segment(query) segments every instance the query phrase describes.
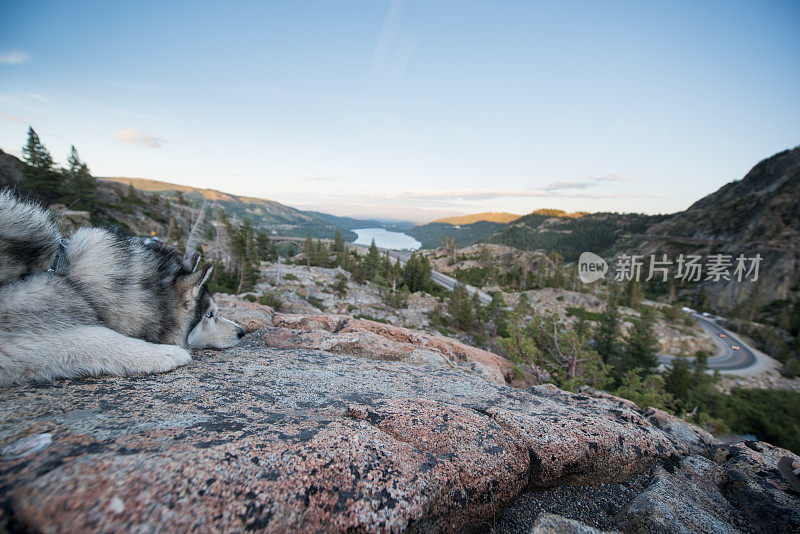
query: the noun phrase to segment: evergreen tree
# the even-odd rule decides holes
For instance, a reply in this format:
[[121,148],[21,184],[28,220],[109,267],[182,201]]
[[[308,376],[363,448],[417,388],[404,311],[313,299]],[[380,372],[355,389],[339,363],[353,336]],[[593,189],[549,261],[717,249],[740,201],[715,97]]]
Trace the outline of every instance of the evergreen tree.
[[457,288],[451,293],[448,305],[448,311],[453,318],[459,328],[463,330],[468,330],[472,327],[474,320],[474,313],[469,295],[465,285],[459,284]]
[[345,245],[340,231],[338,227],[336,227],[334,233],[334,241],[332,247],[332,252],[338,254],[342,254],[345,250]]
[[471,301],[471,306],[473,310],[473,314],[476,322],[477,322],[477,326],[481,326],[483,322],[482,317],[482,306],[479,295],[477,291],[475,291],[472,296]]
[[638,308],[643,297],[641,283],[635,279],[631,279],[627,284],[624,291],[624,304],[629,307],[634,309]]
[[333,287],[335,294],[341,298],[343,298],[347,294],[348,290],[348,281],[347,276],[341,272],[336,275],[336,282]]
[[306,257],[307,269],[310,270],[312,259],[314,255],[315,251],[314,244],[310,235],[307,235],[304,242],[304,253]]
[[489,304],[481,308],[480,313],[483,321],[490,324],[490,335],[493,339],[498,336],[503,337],[508,336],[508,312],[506,309],[506,304],[500,292],[496,291],[492,293],[492,299]]
[[23,158],[26,164],[23,169],[24,188],[48,203],[61,201],[64,195],[63,180],[59,173],[54,168],[53,158],[41,141],[37,133],[29,126],[27,143],[23,148]]
[[88,211],[92,213],[96,211],[96,200],[97,188],[96,179],[92,176],[86,163],[82,162],[75,147],[71,146],[70,153],[67,160],[66,174],[69,179],[69,193],[72,198],[70,205],[74,208]]
[[618,339],[620,331],[621,321],[616,299],[616,295],[612,293],[607,304],[606,309],[602,315],[595,338],[596,349],[606,364],[618,365],[618,361],[621,352]]
[[672,396],[665,389],[665,382],[663,376],[651,374],[643,378],[640,370],[631,370],[623,376],[620,387],[613,393],[617,396],[625,398],[634,402],[642,409],[646,409],[652,407],[664,410],[669,410],[672,404]]
[[256,254],[259,260],[273,260],[277,258],[277,248],[274,242],[268,236],[267,232],[261,230],[256,233]]
[[364,271],[367,279],[372,280],[379,273],[381,262],[381,258],[380,253],[373,238],[368,253],[364,261]]
[[519,315],[523,316],[530,313],[531,309],[530,302],[527,294],[523,293],[520,295],[516,305],[514,308],[514,312]]
[[626,357],[626,369],[640,369],[649,374],[654,368],[658,366],[657,347],[656,337],[653,331],[653,313],[651,308],[647,306],[643,306],[639,317],[633,321],[633,326],[627,338]]
[[406,263],[403,269],[403,280],[411,292],[424,291],[428,291],[431,286],[431,276],[432,270],[429,261],[424,255],[413,253]]
[[72,198],[70,204],[73,208],[87,211],[91,213],[96,210],[97,182],[89,171],[89,167],[84,163],[78,155],[74,145],[70,149],[69,156],[67,159],[67,167],[65,171],[68,179],[68,184],[69,194]]

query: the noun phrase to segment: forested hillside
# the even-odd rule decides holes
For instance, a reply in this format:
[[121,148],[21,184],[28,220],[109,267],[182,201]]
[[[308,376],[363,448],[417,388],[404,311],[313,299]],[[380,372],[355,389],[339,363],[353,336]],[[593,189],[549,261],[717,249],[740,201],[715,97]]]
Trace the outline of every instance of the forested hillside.
[[492,235],[508,226],[504,223],[481,221],[469,224],[458,225],[436,222],[418,226],[405,230],[405,233],[421,241],[423,249],[433,249],[442,245],[442,235],[454,239],[458,247],[463,247],[486,240]]
[[585,214],[568,214],[554,210],[542,211],[523,216],[489,238],[489,242],[510,246],[523,250],[540,250],[557,252],[568,262],[575,261],[583,251],[590,251],[602,255],[611,254],[624,236],[643,233],[651,225],[664,220],[667,216],[657,215],[605,213]]
[[315,238],[333,239],[336,227],[340,228],[345,239],[349,241],[356,238],[355,234],[331,221],[327,221],[314,212],[307,212],[290,207],[271,200],[230,194],[211,189],[198,188],[149,179],[117,177],[99,178],[100,182],[118,183],[151,193],[198,208],[202,206],[204,201],[222,207],[229,216],[248,220],[256,229],[264,229],[279,235],[296,236],[302,237],[309,235]]

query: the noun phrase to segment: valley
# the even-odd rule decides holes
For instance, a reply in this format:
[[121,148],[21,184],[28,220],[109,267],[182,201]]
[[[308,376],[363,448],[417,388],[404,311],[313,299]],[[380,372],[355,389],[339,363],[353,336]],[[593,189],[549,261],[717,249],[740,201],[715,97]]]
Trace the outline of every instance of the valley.
[[[703,405],[699,422],[713,428],[724,415],[708,401],[724,388],[765,387],[800,391],[797,335],[800,313],[797,266],[792,264],[798,221],[789,201],[798,177],[799,148],[760,162],[744,180],[729,185],[683,212],[671,215],[566,212],[544,208],[519,217],[512,214],[484,213],[412,226],[298,210],[273,201],[144,179],[99,178],[83,212],[54,204],[65,232],[86,224],[109,225],[132,235],[160,240],[187,254],[194,250],[217,265],[210,283],[214,291],[290,313],[329,315],[336,314],[410,328],[445,337],[505,358],[510,368],[506,381],[517,386],[548,382],[567,388],[602,388],[679,413],[695,413]],[[694,283],[674,282],[615,281],[612,273],[591,285],[579,281],[577,259],[583,251],[591,251],[612,262],[628,253],[647,259],[662,254],[710,254],[717,251],[762,253],[765,259],[758,283],[733,288],[730,281],[717,285],[704,280]],[[7,154],[0,154],[0,184],[26,192],[25,164]],[[567,337],[582,365],[562,368],[564,353],[546,342],[547,336]],[[746,220],[757,226],[761,214],[781,221],[783,230],[766,234],[733,225],[732,220]],[[718,209],[739,210],[735,195],[746,195],[748,214],[739,219],[717,218]],[[725,317],[712,322],[699,312]]]

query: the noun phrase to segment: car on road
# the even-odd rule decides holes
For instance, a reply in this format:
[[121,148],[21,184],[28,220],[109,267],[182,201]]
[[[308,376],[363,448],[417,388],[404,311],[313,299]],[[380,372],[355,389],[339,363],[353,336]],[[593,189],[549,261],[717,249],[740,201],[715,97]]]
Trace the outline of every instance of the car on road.
[[739,350],[740,348],[740,346],[736,345],[731,345],[731,349],[735,350]]
[[717,335],[721,338],[725,338],[728,336],[724,333],[720,333]]

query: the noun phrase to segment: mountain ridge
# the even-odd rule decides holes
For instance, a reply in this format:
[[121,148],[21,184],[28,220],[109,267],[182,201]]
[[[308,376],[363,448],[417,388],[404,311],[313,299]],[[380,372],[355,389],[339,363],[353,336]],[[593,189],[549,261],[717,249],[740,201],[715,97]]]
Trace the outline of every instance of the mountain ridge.
[[446,217],[437,219],[428,224],[438,223],[443,224],[460,225],[471,224],[479,222],[509,223],[521,217],[521,215],[505,212],[482,212],[480,213],[470,214],[459,216]]

